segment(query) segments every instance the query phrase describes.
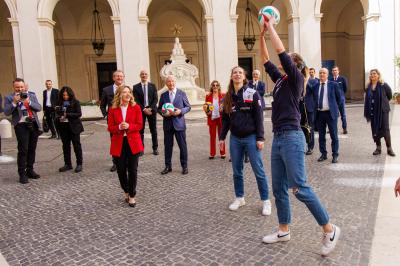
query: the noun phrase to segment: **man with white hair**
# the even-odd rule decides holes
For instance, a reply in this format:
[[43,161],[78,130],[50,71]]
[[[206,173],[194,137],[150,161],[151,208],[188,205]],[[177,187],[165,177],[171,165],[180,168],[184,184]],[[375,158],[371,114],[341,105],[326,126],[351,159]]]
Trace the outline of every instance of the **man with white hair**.
[[314,96],[314,102],[316,107],[317,115],[316,123],[319,134],[319,147],[321,155],[317,162],[321,162],[327,159],[326,140],[326,126],[328,126],[332,144],[332,163],[337,163],[339,154],[338,152],[339,148],[338,130],[337,126],[339,110],[339,106],[341,103],[341,95],[339,86],[336,82],[328,81],[328,68],[321,68],[319,72],[319,82],[313,86]]
[[[176,139],[180,150],[180,161],[182,169],[182,174],[188,174],[188,166],[187,162],[188,158],[188,154],[186,140],[186,127],[184,115],[190,111],[191,107],[185,92],[177,88],[176,87],[176,80],[173,75],[169,75],[165,80],[168,90],[161,94],[157,112],[163,116],[164,143],[165,149],[164,148],[165,156],[165,169],[160,173],[164,175],[172,171],[172,163],[171,158],[172,158],[174,135]],[[168,110],[163,112],[162,108],[165,103],[172,103],[175,108],[172,110]]]
[[266,84],[258,78],[260,78],[260,72],[258,69],[254,69],[252,73],[252,80],[250,80],[248,86],[251,88],[253,88],[259,93],[261,101],[261,106],[264,111],[265,108],[265,102],[264,97],[266,88]]

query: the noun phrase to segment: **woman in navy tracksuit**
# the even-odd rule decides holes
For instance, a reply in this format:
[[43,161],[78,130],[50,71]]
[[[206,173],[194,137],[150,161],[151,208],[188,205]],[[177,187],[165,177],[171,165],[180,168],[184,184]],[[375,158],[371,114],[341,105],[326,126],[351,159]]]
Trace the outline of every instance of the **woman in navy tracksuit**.
[[222,127],[219,144],[222,148],[229,129],[231,131],[230,142],[230,152],[232,163],[234,187],[236,199],[229,207],[230,210],[235,211],[240,207],[245,205],[244,196],[243,159],[246,151],[248,153],[250,162],[257,181],[260,197],[263,202],[262,215],[271,215],[271,204],[269,199],[267,178],[264,169],[262,158],[262,151],[264,144],[264,137],[263,114],[260,97],[256,90],[247,87],[247,82],[243,68],[237,66],[232,69],[230,82],[228,90],[224,99],[222,117]]
[[[271,162],[272,182],[273,192],[277,209],[279,224],[278,231],[264,237],[262,241],[269,244],[273,243],[290,240],[290,234],[289,225],[291,221],[290,207],[288,189],[291,188],[296,198],[305,204],[324,231],[321,254],[326,256],[334,249],[340,234],[340,228],[330,223],[328,213],[312,189],[307,183],[304,148],[305,148],[305,138],[300,126],[300,121],[299,102],[302,95],[305,83],[305,79],[308,75],[308,71],[301,56],[295,53],[288,54],[273,26],[274,21],[266,21],[260,37],[260,45],[261,59],[264,64],[265,69],[275,84],[273,92],[272,114],[273,132],[274,133],[271,154]],[[285,73],[283,75],[274,64],[269,61],[269,56],[264,35],[268,31],[273,46],[278,54],[283,69]]]

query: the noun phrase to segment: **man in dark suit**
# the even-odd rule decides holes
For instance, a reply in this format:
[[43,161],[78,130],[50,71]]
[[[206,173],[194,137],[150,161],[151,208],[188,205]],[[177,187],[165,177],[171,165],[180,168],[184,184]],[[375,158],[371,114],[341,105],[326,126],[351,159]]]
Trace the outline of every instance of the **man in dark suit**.
[[[106,118],[107,117],[109,108],[111,108],[113,99],[116,91],[119,86],[123,85],[124,81],[124,72],[120,70],[116,70],[113,74],[113,78],[114,84],[111,85],[104,88],[103,89],[100,106],[100,108],[104,118]],[[109,171],[113,172],[117,170],[115,161],[113,158],[113,165]]]
[[[160,173],[164,175],[172,171],[172,165],[171,160],[173,149],[174,135],[180,149],[180,161],[182,168],[182,174],[188,174],[188,164],[187,166],[188,154],[186,140],[186,127],[184,115],[190,111],[191,107],[185,92],[176,88],[176,80],[174,76],[171,75],[166,78],[166,85],[168,89],[167,91],[161,94],[158,107],[158,111],[163,117],[164,142],[165,150],[165,169]],[[163,113],[162,110],[163,103],[172,103],[174,106],[174,111]]]
[[[314,92],[313,87],[318,83],[314,82],[318,79],[315,79],[311,82],[309,78],[304,94],[303,101],[300,102],[301,118],[301,125],[304,125],[306,122],[306,120],[311,128],[310,140],[307,144],[308,148],[306,154],[307,155],[311,155],[313,152],[314,147],[315,143],[314,137],[315,121],[315,113]],[[304,111],[304,107],[305,105],[305,109]]]
[[339,154],[338,152],[339,148],[339,144],[337,128],[337,122],[339,113],[338,108],[341,101],[341,97],[340,90],[337,83],[328,81],[328,69],[322,67],[319,73],[320,83],[316,84],[313,88],[314,92],[314,103],[316,108],[317,116],[316,122],[319,134],[319,147],[321,155],[318,161],[321,162],[327,159],[326,140],[326,126],[328,125],[330,135],[332,143],[332,157],[333,155],[332,163],[337,163]]
[[310,69],[309,67],[309,74],[310,76],[308,82],[312,88],[315,84],[319,83],[319,79],[315,76],[316,74],[315,69],[311,67]]
[[15,132],[18,144],[18,148],[17,163],[20,183],[24,184],[29,183],[28,178],[37,179],[41,177],[34,171],[33,167],[35,160],[35,156],[37,143],[40,132],[39,130],[40,124],[37,114],[42,108],[38,101],[34,92],[28,92],[23,79],[17,78],[13,82],[14,92],[5,98],[5,105],[4,112],[7,116],[12,115],[12,120],[11,122],[14,127]]
[[335,65],[332,69],[332,77],[328,78],[332,81],[336,82],[338,85],[340,90],[341,96],[341,102],[339,106],[339,110],[341,118],[342,124],[343,134],[347,134],[348,133],[347,128],[347,123],[345,107],[345,103],[346,99],[345,95],[348,89],[348,83],[346,78],[342,76],[339,76],[339,67]]
[[45,118],[49,128],[52,134],[50,138],[55,138],[57,137],[56,133],[55,122],[55,106],[57,105],[58,97],[59,90],[54,88],[51,80],[46,80],[45,84],[46,88],[47,89],[43,91],[43,109]]
[[152,147],[154,156],[159,154],[158,149],[157,129],[156,125],[157,117],[157,104],[158,100],[157,89],[153,83],[148,82],[148,74],[146,70],[142,70],[140,73],[141,82],[133,86],[133,93],[135,100],[140,106],[142,111],[143,121],[143,127],[140,132],[143,145],[144,145],[144,137],[145,123],[147,118],[152,138]]
[[259,93],[261,100],[261,106],[264,111],[265,108],[265,101],[264,97],[266,89],[266,85],[263,81],[259,80],[260,76],[260,71],[257,69],[255,69],[252,73],[252,75],[253,79],[249,81],[249,87],[255,89]]

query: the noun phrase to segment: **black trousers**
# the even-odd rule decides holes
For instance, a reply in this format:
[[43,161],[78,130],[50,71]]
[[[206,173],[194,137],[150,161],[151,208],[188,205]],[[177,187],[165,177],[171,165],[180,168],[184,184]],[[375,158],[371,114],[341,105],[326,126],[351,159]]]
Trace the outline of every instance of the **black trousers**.
[[51,130],[52,135],[56,135],[55,118],[55,112],[54,108],[50,107],[44,107],[43,111],[46,118],[46,121],[48,125],[50,132]]
[[137,172],[139,157],[139,153],[133,155],[126,136],[125,138],[124,136],[122,149],[120,157],[113,157],[116,163],[118,175],[121,187],[125,193],[129,193],[129,197],[135,197],[136,193],[137,179]]
[[153,151],[158,149],[157,127],[156,125],[157,119],[157,114],[153,114],[149,116],[148,116],[143,113],[142,112],[143,122],[143,127],[141,131],[140,132],[143,145],[144,147],[144,137],[145,125],[146,119],[148,120],[149,128],[151,133],[152,139],[152,145]]
[[39,135],[38,126],[34,121],[33,127],[29,127],[27,123],[18,123],[14,128],[18,144],[18,153],[17,157],[18,173],[20,177],[25,176],[27,170],[33,170],[33,166],[35,162],[36,149]]
[[169,131],[164,130],[164,135],[165,157],[165,166],[171,168],[172,166],[172,158],[174,139],[174,135],[175,137],[177,142],[180,150],[180,161],[182,168],[187,168],[188,157],[188,153],[186,139],[186,134],[185,130],[179,131],[177,131],[174,129],[170,130],[167,130]]
[[61,139],[63,145],[63,149],[64,161],[65,165],[69,165],[70,166],[72,165],[71,160],[71,141],[73,146],[76,158],[76,161],[77,165],[82,165],[83,161],[82,149],[80,141],[80,134],[74,134],[71,129],[70,124],[67,122],[60,122],[59,125],[59,131]]

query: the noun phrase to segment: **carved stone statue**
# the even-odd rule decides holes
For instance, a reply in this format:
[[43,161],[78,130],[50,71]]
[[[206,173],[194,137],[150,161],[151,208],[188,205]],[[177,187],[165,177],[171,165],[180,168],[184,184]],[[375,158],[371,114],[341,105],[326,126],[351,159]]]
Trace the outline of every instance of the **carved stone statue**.
[[[181,44],[178,37],[175,37],[175,42],[171,57],[170,56],[169,64],[164,65],[160,71],[160,76],[165,80],[168,75],[174,75],[176,78],[176,87],[183,90],[187,94],[190,104],[193,105],[203,104],[205,99],[205,90],[197,86],[194,80],[199,77],[199,72],[196,66],[190,63],[185,54]],[[167,89],[165,85],[161,90],[157,91],[160,95],[162,93]]]

